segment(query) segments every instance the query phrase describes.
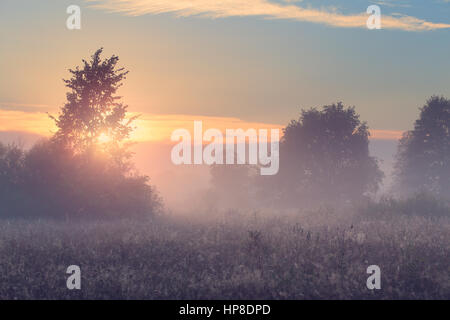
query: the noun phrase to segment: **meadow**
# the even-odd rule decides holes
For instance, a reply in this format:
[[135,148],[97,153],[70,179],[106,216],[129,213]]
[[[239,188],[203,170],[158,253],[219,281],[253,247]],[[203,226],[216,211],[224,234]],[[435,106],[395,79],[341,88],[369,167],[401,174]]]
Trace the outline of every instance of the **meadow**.
[[[147,221],[119,220],[106,222],[90,221],[0,220],[0,299],[450,299],[450,219],[446,217],[395,216],[375,218],[359,213],[338,212],[329,208],[313,211],[285,212],[258,211],[246,212],[235,211],[199,213],[188,217],[165,215]],[[69,265],[78,265],[81,269],[81,290],[68,290],[66,286],[66,270]],[[366,285],[368,266],[374,264],[381,268],[381,290],[369,290]]]

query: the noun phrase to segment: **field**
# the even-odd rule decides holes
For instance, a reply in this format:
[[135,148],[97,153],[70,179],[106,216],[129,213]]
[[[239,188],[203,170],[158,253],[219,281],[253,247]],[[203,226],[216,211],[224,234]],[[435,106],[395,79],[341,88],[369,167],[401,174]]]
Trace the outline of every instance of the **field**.
[[[98,222],[0,221],[0,299],[450,299],[450,226],[448,218],[429,219],[417,217],[402,217],[374,220],[356,215],[343,217],[329,209],[312,212],[282,214],[229,212],[185,218],[167,216],[144,222],[128,221]],[[68,265],[81,266],[82,290],[67,290],[66,285]],[[381,268],[381,290],[369,290],[366,285],[368,266],[374,264]]]

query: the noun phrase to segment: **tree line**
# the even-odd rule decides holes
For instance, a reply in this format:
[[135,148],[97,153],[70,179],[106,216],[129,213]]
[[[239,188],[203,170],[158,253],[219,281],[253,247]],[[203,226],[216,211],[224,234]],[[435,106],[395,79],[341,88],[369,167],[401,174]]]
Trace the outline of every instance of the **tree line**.
[[[254,168],[248,165],[234,166],[212,166],[211,171],[213,185],[209,196],[222,205],[237,206],[248,204],[252,206],[296,208],[323,205],[339,206],[349,204],[357,204],[372,197],[379,191],[384,175],[379,166],[379,160],[370,155],[369,148],[370,131],[367,123],[361,120],[354,107],[345,107],[341,102],[321,107],[302,110],[298,120],[292,120],[283,130],[284,134],[280,142],[280,171],[275,177],[262,177],[254,174]],[[404,133],[398,144],[394,170],[394,182],[390,194],[403,198],[422,193],[450,202],[450,100],[439,96],[432,96],[420,110],[420,116],[415,122],[413,129]]]

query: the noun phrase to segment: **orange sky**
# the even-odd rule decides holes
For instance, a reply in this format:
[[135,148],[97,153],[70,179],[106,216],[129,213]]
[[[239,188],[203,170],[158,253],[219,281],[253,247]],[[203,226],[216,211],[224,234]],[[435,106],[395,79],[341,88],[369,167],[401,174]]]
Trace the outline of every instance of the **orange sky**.
[[[193,127],[193,122],[198,120],[203,121],[204,129],[213,128],[217,128],[223,132],[227,129],[235,129],[239,128],[246,129],[252,128],[257,129],[282,129],[283,125],[258,122],[247,122],[237,118],[172,114],[154,114],[140,113],[140,117],[135,121],[134,125],[136,128],[131,137],[133,141],[146,142],[169,141],[171,134],[175,129],[184,128],[192,131]],[[31,112],[11,110],[0,110],[0,131],[18,131],[35,134],[47,137],[57,130],[55,125],[45,112]],[[371,130],[371,139],[396,140],[401,137],[402,131],[388,130]],[[131,116],[137,113],[130,113]]]

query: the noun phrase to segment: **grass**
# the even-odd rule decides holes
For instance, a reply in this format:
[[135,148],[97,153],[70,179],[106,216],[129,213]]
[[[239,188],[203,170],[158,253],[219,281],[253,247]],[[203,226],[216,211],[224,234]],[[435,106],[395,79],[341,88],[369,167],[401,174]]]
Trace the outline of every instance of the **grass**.
[[[329,210],[309,214],[269,215],[258,213],[245,214],[236,212],[213,217],[165,218],[147,222],[119,221],[103,223],[98,222],[0,221],[0,299],[450,299],[450,225],[448,217],[431,220],[421,217],[400,217],[387,220],[366,220],[356,216],[344,218]],[[70,291],[66,288],[67,266],[80,265],[82,274],[82,289]],[[381,266],[382,290],[367,290],[367,267],[373,264]]]

